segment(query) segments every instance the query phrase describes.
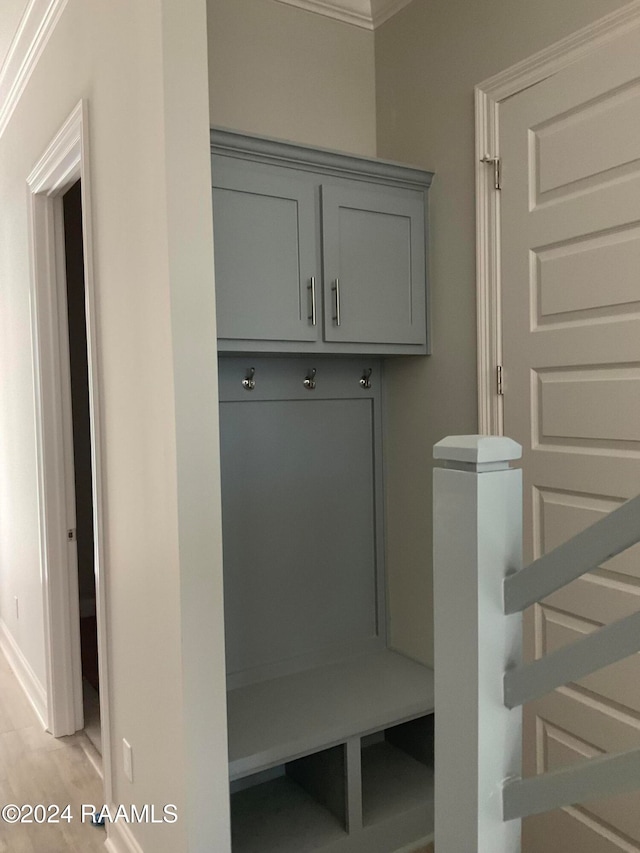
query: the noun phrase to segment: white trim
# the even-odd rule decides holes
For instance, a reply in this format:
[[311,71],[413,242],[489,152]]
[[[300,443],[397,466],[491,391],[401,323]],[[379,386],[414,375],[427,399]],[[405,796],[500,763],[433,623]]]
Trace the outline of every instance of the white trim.
[[503,435],[503,398],[497,394],[496,368],[502,361],[500,274],[500,193],[495,190],[492,180],[493,172],[482,159],[488,155],[498,156],[497,119],[497,105],[478,87],[475,94],[476,102],[476,214],[477,338],[478,406],[478,430],[480,434]]
[[499,108],[502,101],[552,76],[596,49],[640,25],[640,0],[635,0],[620,9],[479,84],[475,92],[476,116],[476,210],[478,401],[479,433],[497,435],[503,435],[503,404],[496,392],[495,369],[502,360],[500,285],[500,199],[492,184],[493,172],[480,160],[486,155],[499,156]]
[[37,63],[67,3],[67,0],[29,0],[28,4],[10,46],[9,50],[0,70],[0,138],[4,132]]
[[369,30],[373,29],[370,0],[335,0],[331,3],[326,0],[275,0],[278,2],[333,19]]
[[591,24],[556,42],[547,48],[484,81],[478,87],[497,102],[501,101],[557,73],[606,43],[625,34],[640,24],[640,2],[634,0],[628,4]]
[[275,0],[279,2],[369,30],[373,30],[388,20],[413,0]]
[[46,691],[2,619],[0,619],[0,649],[4,654],[11,668],[43,727],[46,728],[47,708]]
[[[144,853],[144,851],[133,835],[128,825],[120,821],[106,825],[108,836],[104,846],[109,853]],[[110,812],[115,813],[117,807],[114,805],[110,805]]]
[[96,299],[93,275],[91,215],[92,211],[89,160],[87,103],[80,101],[27,179],[30,211],[32,345],[33,349],[41,568],[45,632],[47,727],[55,736],[70,735],[82,726],[82,685],[80,661],[79,608],[75,543],[67,542],[67,529],[75,527],[69,373],[66,328],[66,297],[61,195],[80,178],[82,191],[85,285],[93,489],[100,697],[105,793],[108,802],[112,795],[109,700],[109,673],[107,660],[104,540],[102,517],[102,478]]

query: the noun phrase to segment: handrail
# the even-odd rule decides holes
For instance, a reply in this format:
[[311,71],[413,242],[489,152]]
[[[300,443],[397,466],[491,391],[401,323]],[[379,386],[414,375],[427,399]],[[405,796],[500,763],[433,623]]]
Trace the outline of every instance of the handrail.
[[604,796],[609,796],[633,790],[640,786],[640,748],[624,753],[601,756],[538,776],[506,782],[503,792],[504,821],[518,819]]
[[[506,616],[520,611],[628,549],[640,541],[640,495],[623,504],[605,517],[516,574],[507,577],[503,585]],[[640,651],[640,612],[606,626],[584,638],[530,663],[507,670],[504,676],[504,702],[506,707],[513,708],[543,696],[555,688],[576,680]],[[625,753],[605,756],[566,768],[507,783],[503,789],[503,820],[508,821],[570,805],[601,796],[630,791],[640,787],[640,749]]]
[[563,647],[555,652],[532,662],[507,671],[504,677],[504,699],[506,707],[513,708],[538,698],[558,687],[583,677],[633,654],[640,650],[640,613],[636,613],[600,629],[582,639]]
[[640,541],[640,495],[624,503],[603,518],[520,571],[508,576],[504,582],[505,614],[513,614],[523,610],[592,570]]

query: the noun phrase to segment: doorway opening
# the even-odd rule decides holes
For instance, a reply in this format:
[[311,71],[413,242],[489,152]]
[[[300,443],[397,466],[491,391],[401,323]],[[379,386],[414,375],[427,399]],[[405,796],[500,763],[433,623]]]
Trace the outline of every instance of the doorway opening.
[[86,737],[87,754],[104,780],[104,803],[113,801],[110,738],[109,680],[104,540],[103,481],[99,355],[93,258],[91,185],[88,152],[89,125],[86,101],[80,101],[54,137],[27,179],[30,199],[30,236],[32,267],[30,300],[33,355],[41,574],[43,598],[46,683],[46,728],[56,737],[70,736],[83,729],[85,713],[83,706],[83,657],[85,678],[96,693],[87,692],[94,700],[99,694],[99,707],[87,709],[86,716],[100,722],[99,737],[94,738],[102,750],[102,759]]
[[87,338],[82,199],[81,180],[77,180],[63,195],[63,213],[69,365],[70,371],[76,529],[70,536],[75,536],[78,577],[81,658],[84,731],[98,753],[102,754],[100,719],[98,645],[94,543],[93,477],[92,472],[90,407]]

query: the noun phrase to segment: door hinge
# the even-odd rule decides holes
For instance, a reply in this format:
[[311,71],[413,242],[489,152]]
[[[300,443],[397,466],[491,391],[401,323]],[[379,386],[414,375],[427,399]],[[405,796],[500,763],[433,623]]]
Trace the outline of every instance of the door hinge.
[[498,365],[496,369],[496,381],[497,393],[500,397],[504,395],[503,380],[503,369],[502,365]]
[[67,533],[67,537],[68,541],[76,541],[77,537],[75,528],[71,528],[73,529],[68,529]]
[[487,156],[481,159],[482,163],[488,164],[493,166],[494,178],[494,187],[497,191],[502,189],[501,183],[502,175],[501,158],[496,156],[494,157]]

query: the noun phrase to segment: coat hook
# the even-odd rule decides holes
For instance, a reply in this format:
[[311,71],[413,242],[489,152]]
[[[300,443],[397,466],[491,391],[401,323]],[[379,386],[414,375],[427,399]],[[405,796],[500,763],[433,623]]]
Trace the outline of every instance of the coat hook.
[[247,370],[246,377],[242,381],[242,386],[248,391],[252,391],[256,388],[256,383],[254,379],[255,372],[255,368],[252,367]]
[[364,389],[367,390],[371,388],[371,383],[370,379],[372,372],[372,368],[368,368],[370,369],[364,371],[362,376],[359,381],[360,386]]
[[316,377],[316,369],[314,368],[308,371],[303,383],[304,387],[308,390],[315,390],[316,386],[315,375]]

